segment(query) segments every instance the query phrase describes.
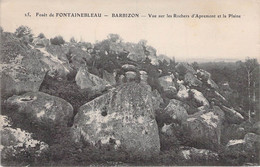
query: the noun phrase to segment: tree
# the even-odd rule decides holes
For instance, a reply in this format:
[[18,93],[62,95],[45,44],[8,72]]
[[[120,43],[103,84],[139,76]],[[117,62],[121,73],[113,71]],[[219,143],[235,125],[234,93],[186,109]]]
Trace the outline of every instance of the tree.
[[109,40],[113,42],[115,42],[119,43],[123,40],[122,39],[118,34],[110,34],[107,36],[108,40]]
[[18,27],[15,32],[15,35],[19,38],[26,36],[32,37],[33,35],[31,29],[27,26],[23,26],[23,25],[19,27]]
[[65,43],[65,42],[62,36],[57,36],[55,37],[50,39],[51,44],[56,45],[61,45]]
[[252,101],[255,101],[256,93],[256,86],[255,88],[256,83],[259,79],[259,65],[257,61],[257,59],[251,59],[248,57],[245,61],[244,63],[240,62],[240,65],[244,70],[246,74],[245,79],[246,77],[247,83],[247,87],[248,103],[248,114],[249,122],[251,122],[251,109],[255,107],[252,106]]
[[71,37],[70,42],[73,43],[77,43],[76,39],[73,37]]
[[45,38],[46,38],[44,34],[42,33],[41,32],[38,36],[38,38],[42,39]]

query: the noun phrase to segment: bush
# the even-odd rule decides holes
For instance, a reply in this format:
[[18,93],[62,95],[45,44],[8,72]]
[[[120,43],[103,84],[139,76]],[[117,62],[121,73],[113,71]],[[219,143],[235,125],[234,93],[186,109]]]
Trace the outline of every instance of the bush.
[[26,36],[32,37],[33,35],[31,29],[27,26],[21,26],[17,28],[15,32],[15,35],[19,38]]
[[61,45],[65,43],[65,41],[62,36],[57,36],[55,37],[50,39],[51,44],[56,45]]
[[46,38],[44,34],[42,33],[41,32],[38,36],[38,38],[43,39],[41,38]]

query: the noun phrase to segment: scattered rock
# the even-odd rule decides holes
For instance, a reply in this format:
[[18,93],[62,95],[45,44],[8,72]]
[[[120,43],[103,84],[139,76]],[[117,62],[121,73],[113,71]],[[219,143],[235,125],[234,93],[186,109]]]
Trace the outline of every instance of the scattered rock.
[[184,106],[185,105],[184,103],[180,101],[175,99],[171,99],[169,103],[165,109],[164,110],[165,113],[170,114],[168,115],[172,117],[170,118],[176,119],[174,120],[185,121],[187,119],[188,115],[188,114]]
[[108,72],[105,70],[103,70],[103,73],[102,78],[108,82],[109,84],[113,86],[114,85],[116,85],[116,82],[114,74],[112,74]]
[[195,143],[199,143],[203,145],[204,147],[212,149],[216,149],[220,143],[221,132],[222,124],[224,117],[224,112],[218,107],[213,105],[213,109],[209,110],[205,113],[196,113],[192,115],[189,115],[188,119],[184,122],[184,126],[187,131],[190,135],[190,139],[194,141]]
[[52,96],[45,93],[39,92],[29,92],[19,96],[15,95],[7,99],[7,105],[12,106],[17,106],[18,108],[18,112],[28,114],[28,121],[35,121],[39,124],[50,128],[54,125],[60,125],[67,126],[68,122],[72,117],[73,113],[73,107],[69,103],[62,99],[58,97]]
[[191,89],[191,90],[193,97],[196,101],[198,103],[204,106],[209,106],[209,102],[208,101],[203,95],[203,94],[195,89]]
[[121,67],[125,70],[128,71],[135,71],[136,70],[136,66],[135,66],[131,64],[125,64]]
[[112,145],[115,149],[122,148],[130,154],[136,156],[150,157],[152,155],[157,155],[160,150],[160,144],[157,124],[155,120],[155,115],[152,102],[152,95],[150,91],[147,91],[145,85],[132,82],[133,83],[123,84],[107,93],[80,107],[79,111],[75,117],[73,128],[74,138],[76,142],[78,142],[83,139],[87,142],[96,146],[108,145]]
[[222,106],[221,108],[225,113],[225,118],[231,123],[241,123],[244,119],[244,117],[238,112],[233,109],[229,108],[225,106]]
[[134,81],[136,78],[136,74],[137,76],[136,72],[131,71],[127,71],[125,74],[126,80],[128,82]]
[[182,63],[178,63],[175,68],[176,68],[177,72],[182,73],[187,73],[196,74],[196,71],[192,68],[193,67],[188,64],[189,63],[180,62]]
[[189,89],[185,89],[187,88],[184,86],[185,85],[179,84],[179,90],[177,94],[177,96],[181,99],[187,99],[189,96]]
[[102,92],[104,90],[111,85],[106,81],[107,80],[102,79],[97,76],[90,73],[88,71],[87,67],[81,67],[77,73],[75,80],[77,85],[81,88],[79,89],[88,89],[94,91],[98,91]]
[[202,82],[195,77],[192,73],[189,72],[185,74],[184,78],[184,82],[188,84],[190,86],[194,86],[199,87],[197,86],[202,86]]
[[169,75],[167,76],[163,76],[159,78],[158,79],[160,86],[163,88],[164,92],[167,92],[171,94],[176,94],[177,92],[177,90],[175,86],[174,80],[174,76],[173,75]]

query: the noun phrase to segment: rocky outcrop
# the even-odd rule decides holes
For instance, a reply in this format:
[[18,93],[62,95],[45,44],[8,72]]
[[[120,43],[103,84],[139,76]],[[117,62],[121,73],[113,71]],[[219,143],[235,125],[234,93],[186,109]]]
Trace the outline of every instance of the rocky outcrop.
[[14,37],[10,34],[6,34],[1,36],[1,64],[0,71],[1,89],[1,93],[9,95],[18,94],[25,92],[32,91],[38,91],[46,73],[44,64],[41,62],[34,51],[30,51],[28,47],[23,44],[23,43]]
[[192,68],[193,67],[188,64],[189,63],[180,62],[182,63],[178,63],[175,68],[176,68],[177,72],[182,73],[187,73],[196,74],[196,71]]
[[131,83],[123,84],[107,93],[91,101],[80,107],[79,111],[75,117],[72,129],[76,143],[83,140],[93,145],[97,146],[110,145],[116,149],[122,148],[130,154],[134,156],[140,156],[149,157],[152,155],[157,155],[160,150],[160,145],[157,124],[155,120],[155,115],[152,102],[152,95],[143,84],[138,84],[133,82]]
[[202,93],[195,89],[191,89],[192,96],[199,105],[200,106],[209,106],[209,102],[208,101],[204,96]]
[[15,95],[7,99],[7,102],[6,102],[8,106],[17,106],[17,112],[23,114],[27,114],[27,121],[33,121],[42,126],[52,128],[54,124],[55,125],[60,125],[67,126],[68,122],[72,117],[73,113],[73,109],[71,105],[72,104],[70,104],[64,100],[58,97],[52,96],[45,93],[39,92],[29,92],[19,96]]
[[168,75],[170,76],[163,76],[159,78],[158,79],[160,85],[163,89],[165,93],[166,92],[170,94],[176,94],[177,92],[177,91],[174,81],[174,76],[172,75]]
[[6,116],[0,115],[0,122],[1,142],[0,148],[1,154],[1,159],[7,159],[13,157],[14,157],[27,153],[32,154],[35,156],[39,156],[48,149],[48,145],[46,143],[36,140],[32,138],[32,134],[25,131],[19,128],[13,128],[11,127],[11,123],[10,121]]
[[197,143],[203,144],[206,148],[215,149],[217,148],[220,143],[221,133],[222,123],[224,118],[224,114],[222,110],[218,107],[213,105],[213,109],[211,109],[205,112],[196,113],[192,115],[191,114],[185,122],[184,121],[184,126],[191,138],[191,140]]
[[185,74],[184,78],[184,82],[190,86],[194,86],[199,87],[197,86],[202,86],[202,82],[195,77],[194,74],[193,74],[189,72]]
[[102,79],[97,76],[93,74],[89,73],[87,67],[81,67],[77,73],[76,76],[75,80],[77,85],[81,88],[79,89],[88,89],[92,91],[97,91],[101,92],[106,89],[106,88],[110,86],[110,85],[106,80]]
[[172,119],[181,121],[185,121],[187,119],[188,115],[188,114],[184,106],[187,104],[184,104],[184,103],[180,101],[175,99],[171,99],[168,105],[167,106],[164,110],[164,112],[168,114]]
[[137,75],[136,72],[131,71],[127,71],[125,74],[126,80],[128,82],[134,81]]
[[179,89],[177,95],[180,99],[187,99],[189,96],[189,89],[186,88],[183,84],[179,84]]
[[221,106],[221,108],[225,113],[225,117],[229,122],[230,123],[241,123],[244,119],[244,117],[238,112],[233,109],[229,108],[225,106]]
[[103,70],[102,78],[109,83],[109,84],[113,86],[114,85],[116,85],[116,80],[114,74],[110,73],[105,70]]
[[69,49],[69,53],[66,54],[69,56],[67,56],[69,59],[70,65],[72,68],[77,70],[78,71],[81,66],[86,66],[91,60],[91,55],[87,52],[81,49],[82,48],[74,47],[70,47]]
[[60,46],[56,45],[50,45],[47,47],[41,48],[37,48],[40,54],[40,59],[44,62],[47,67],[48,73],[47,71],[47,75],[51,76],[51,77],[59,79],[60,78],[66,78],[67,74],[69,74],[72,69],[69,64],[69,62],[66,56],[66,50]]
[[139,71],[140,75],[141,84],[142,83],[147,83],[148,75],[146,71]]

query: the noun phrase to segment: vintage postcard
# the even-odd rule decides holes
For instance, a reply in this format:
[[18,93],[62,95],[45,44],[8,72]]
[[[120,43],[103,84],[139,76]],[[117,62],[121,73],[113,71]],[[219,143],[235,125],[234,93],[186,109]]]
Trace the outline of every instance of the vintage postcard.
[[140,1],[126,0],[76,0],[0,0],[0,51],[1,111],[0,118],[1,144],[1,166],[209,166],[260,166],[260,108],[259,101],[260,85],[259,61],[260,55],[260,0],[144,0]]

